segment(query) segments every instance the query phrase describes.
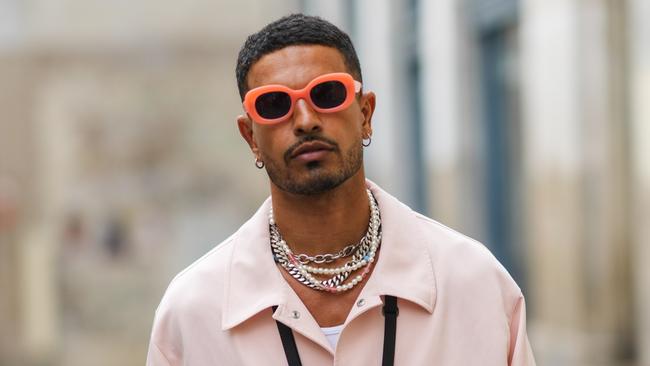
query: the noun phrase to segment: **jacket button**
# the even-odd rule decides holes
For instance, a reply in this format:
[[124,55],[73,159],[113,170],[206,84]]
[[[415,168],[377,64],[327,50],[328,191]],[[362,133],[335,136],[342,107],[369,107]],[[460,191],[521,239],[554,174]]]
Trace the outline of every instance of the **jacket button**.
[[359,299],[357,302],[357,307],[361,307],[365,305],[365,299],[361,298],[363,299]]
[[297,319],[301,318],[300,317],[300,313],[299,312],[294,310],[291,314],[292,318]]

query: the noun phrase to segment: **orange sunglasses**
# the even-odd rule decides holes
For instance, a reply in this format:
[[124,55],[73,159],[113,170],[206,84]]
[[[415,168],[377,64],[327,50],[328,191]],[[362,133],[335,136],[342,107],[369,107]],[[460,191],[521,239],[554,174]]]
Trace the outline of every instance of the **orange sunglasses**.
[[275,84],[258,87],[251,90],[246,93],[243,104],[244,109],[255,122],[268,125],[282,122],[286,120],[292,115],[295,103],[300,99],[307,101],[316,112],[323,113],[334,113],[348,108],[353,101],[355,95],[361,90],[362,84],[347,73],[329,73],[317,77],[308,83],[306,87],[299,90],[295,90],[282,85]]

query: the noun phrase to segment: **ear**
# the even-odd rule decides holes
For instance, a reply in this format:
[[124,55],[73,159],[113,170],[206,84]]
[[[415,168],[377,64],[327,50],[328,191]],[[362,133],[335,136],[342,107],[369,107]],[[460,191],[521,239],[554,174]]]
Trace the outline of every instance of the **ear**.
[[246,115],[239,115],[237,118],[237,123],[240,134],[247,143],[255,156],[259,158],[259,150],[256,142],[254,137],[253,124],[250,118]]
[[376,99],[374,92],[367,92],[362,95],[360,102],[360,107],[363,118],[362,124],[363,136],[368,136],[368,137],[372,135],[372,117],[375,109]]

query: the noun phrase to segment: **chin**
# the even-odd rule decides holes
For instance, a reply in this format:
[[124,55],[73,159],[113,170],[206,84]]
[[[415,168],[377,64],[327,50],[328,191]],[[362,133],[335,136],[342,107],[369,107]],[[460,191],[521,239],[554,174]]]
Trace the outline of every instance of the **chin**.
[[286,170],[277,168],[281,167],[275,164],[267,164],[266,169],[269,177],[275,186],[288,193],[303,195],[315,195],[327,192],[336,188],[359,172],[362,166],[362,154],[352,154],[349,158],[342,161],[320,160],[311,161],[299,166],[294,165],[286,166]]
[[306,165],[307,170],[311,170],[310,171],[323,168],[323,163],[320,161],[310,161],[312,162],[308,162]]
[[308,195],[314,195],[324,193],[336,188],[348,179],[350,177],[336,172],[315,171],[320,169],[314,168],[301,178],[295,177],[289,177],[281,181],[274,181],[275,184],[284,191],[295,194]]

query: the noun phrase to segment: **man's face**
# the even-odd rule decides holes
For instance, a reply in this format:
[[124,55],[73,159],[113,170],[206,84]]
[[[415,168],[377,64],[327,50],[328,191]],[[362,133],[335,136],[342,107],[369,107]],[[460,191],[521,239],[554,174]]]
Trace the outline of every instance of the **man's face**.
[[[375,101],[373,93],[366,93],[352,103],[350,107],[334,113],[318,113],[303,99],[297,100],[292,115],[288,120],[272,125],[264,125],[252,122],[249,116],[240,116],[237,121],[241,133],[248,143],[256,157],[263,161],[272,183],[282,190],[290,193],[306,195],[320,193],[333,189],[356,174],[363,174],[362,169],[363,155],[362,140],[371,135],[371,119]],[[251,67],[247,79],[249,90],[261,86],[272,84],[279,84],[294,89],[302,89],[315,78],[324,74],[339,72],[349,72],[339,51],[333,48],[317,45],[301,45],[287,47],[264,56]]]

